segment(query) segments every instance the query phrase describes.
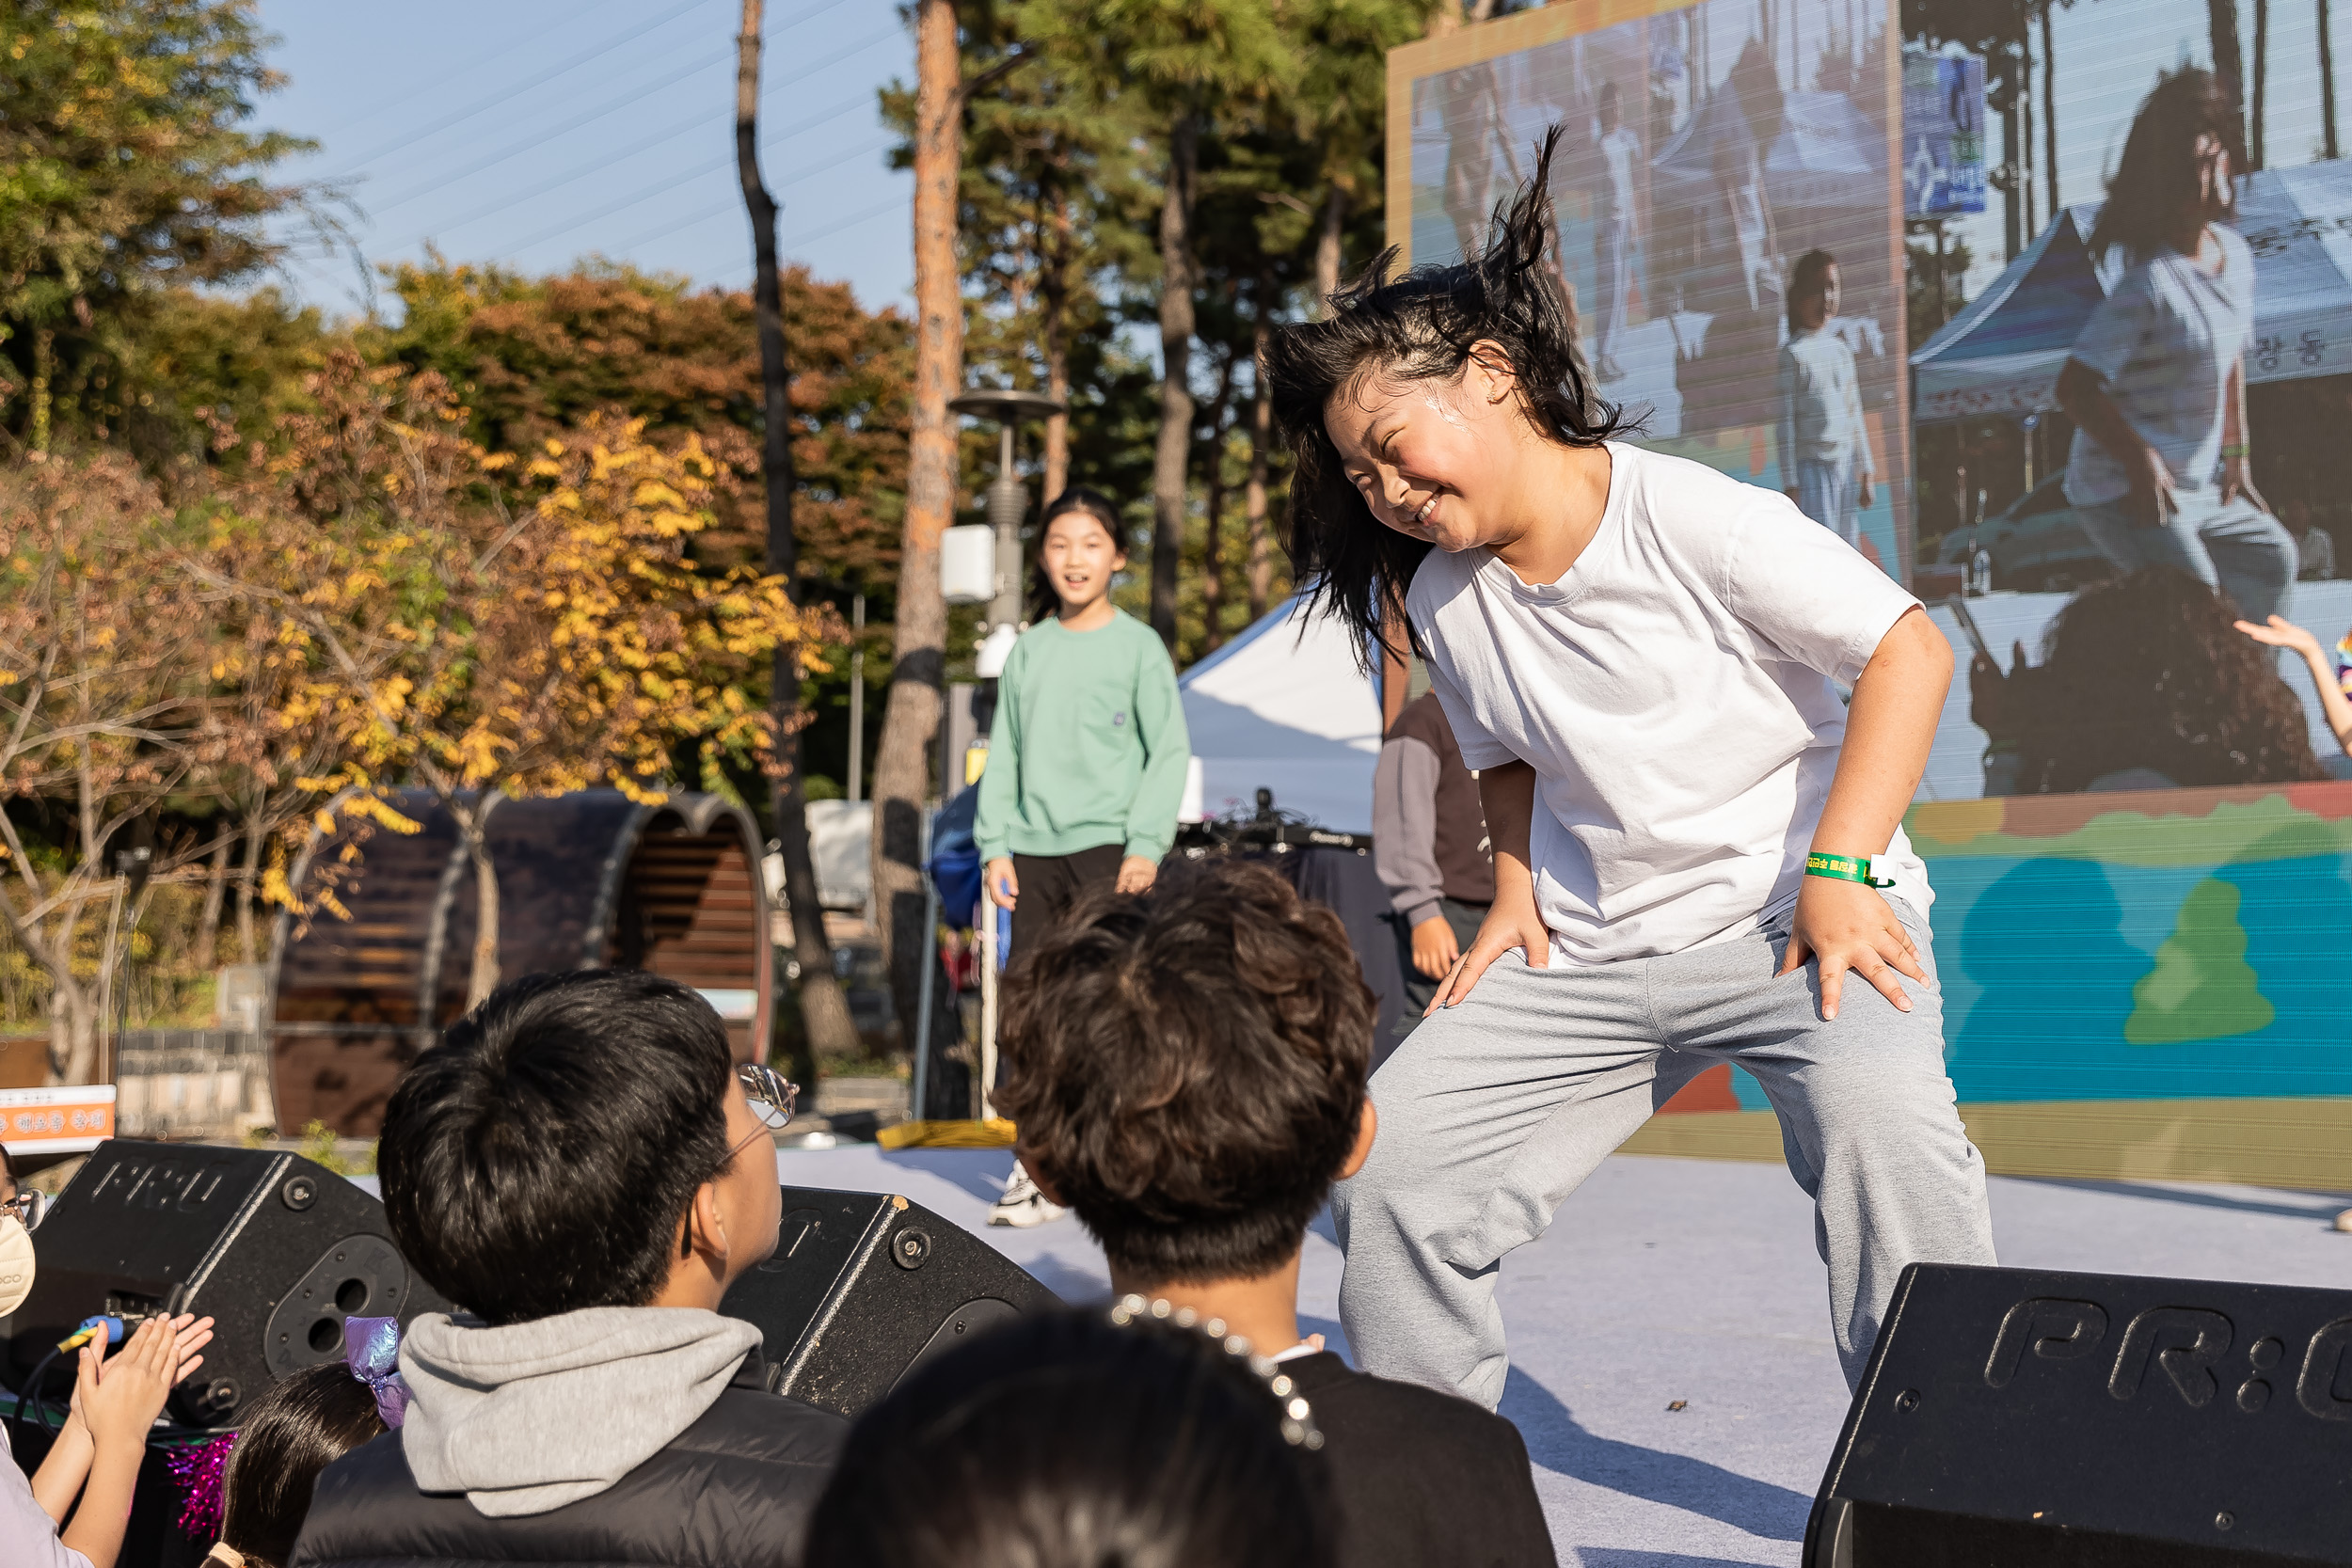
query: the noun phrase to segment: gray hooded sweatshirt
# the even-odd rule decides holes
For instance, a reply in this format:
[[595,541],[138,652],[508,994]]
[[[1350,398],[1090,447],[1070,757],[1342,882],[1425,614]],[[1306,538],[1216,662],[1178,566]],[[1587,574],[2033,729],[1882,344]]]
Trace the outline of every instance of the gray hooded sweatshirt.
[[695,1308],[602,1307],[505,1326],[461,1326],[443,1313],[418,1317],[405,1334],[398,1362],[413,1396],[399,1438],[418,1489],[427,1493],[461,1492],[484,1516],[507,1517],[543,1513],[604,1491],[668,1445],[709,1409],[762,1336],[748,1323]]

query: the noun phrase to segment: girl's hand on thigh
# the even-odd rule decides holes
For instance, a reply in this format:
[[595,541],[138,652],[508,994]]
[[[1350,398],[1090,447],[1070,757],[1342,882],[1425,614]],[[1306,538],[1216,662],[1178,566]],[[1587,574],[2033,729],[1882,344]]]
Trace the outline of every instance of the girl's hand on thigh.
[[1116,891],[1125,895],[1148,892],[1155,883],[1158,863],[1147,857],[1129,855],[1122,859],[1116,879]]
[[1902,1012],[1912,1008],[1897,973],[1923,982],[1928,978],[1919,961],[1915,942],[1883,897],[1867,885],[1808,875],[1804,880],[1791,922],[1790,932],[1779,975],[1794,973],[1810,958],[1819,961],[1822,1019],[1836,1018],[1844,978],[1850,971],[1867,980]]
[[988,862],[984,871],[984,885],[990,900],[996,906],[1011,911],[1017,904],[1018,883],[1012,862],[1009,857],[1000,857]]
[[1490,908],[1470,947],[1461,955],[1422,1016],[1431,1016],[1439,1009],[1455,1006],[1470,994],[1476,982],[1497,958],[1515,948],[1522,951],[1530,967],[1548,968],[1550,937],[1532,896],[1509,902],[1500,896]]

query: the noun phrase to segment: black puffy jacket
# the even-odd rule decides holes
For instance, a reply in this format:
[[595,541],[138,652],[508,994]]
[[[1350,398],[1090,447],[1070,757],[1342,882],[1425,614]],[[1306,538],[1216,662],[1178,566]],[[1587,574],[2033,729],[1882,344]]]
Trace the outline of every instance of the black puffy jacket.
[[396,1432],[357,1449],[321,1472],[294,1557],[295,1568],[390,1568],[394,1565],[541,1562],[639,1568],[797,1568],[810,1514],[840,1451],[849,1423],[832,1413],[766,1391],[765,1366],[755,1350],[708,1410],[662,1449],[603,1492],[540,1514],[495,1518],[480,1513],[462,1495],[420,1493]]

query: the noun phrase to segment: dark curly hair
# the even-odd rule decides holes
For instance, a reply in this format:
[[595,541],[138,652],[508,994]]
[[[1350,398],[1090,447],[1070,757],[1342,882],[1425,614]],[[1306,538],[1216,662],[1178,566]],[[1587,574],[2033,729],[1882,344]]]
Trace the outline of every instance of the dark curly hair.
[[1115,1269],[1161,1285],[1263,1275],[1291,1257],[1353,1148],[1364,1106],[1376,1008],[1338,915],[1302,901],[1285,879],[1260,865],[1213,862],[1170,867],[1148,894],[1095,895],[1048,939],[1016,958],[1007,982],[998,1108],[1018,1124],[1024,1155],[1100,1242]]
[[2031,673],[2019,723],[2020,794],[2081,792],[2104,775],[2136,768],[2151,769],[2183,787],[2313,781],[2326,777],[2312,749],[2304,709],[2278,673],[2272,651],[2235,630],[2229,602],[2191,575],[2171,567],[2153,567],[2085,590],[2059,613],[2045,641],[2044,663]]
[[1327,404],[1376,372],[1410,380],[1458,379],[1477,343],[1491,341],[1507,355],[1527,414],[1539,431],[1567,446],[1593,446],[1628,427],[1618,409],[1598,400],[1579,360],[1576,322],[1549,257],[1556,227],[1549,194],[1550,164],[1564,128],[1554,124],[1539,143],[1534,172],[1508,204],[1497,206],[1487,245],[1463,263],[1417,267],[1391,281],[1396,247],[1384,251],[1354,284],[1331,295],[1325,319],[1276,328],[1263,362],[1274,417],[1295,457],[1283,541],[1311,612],[1337,614],[1350,627],[1359,658],[1369,672],[1384,637],[1384,607],[1401,606],[1414,573],[1433,546],[1381,525],[1349,479],[1324,423]]
[[[2133,260],[2144,259],[2164,245],[2180,205],[2199,193],[2199,174],[2194,148],[2201,136],[2211,135],[2227,150],[2233,169],[2243,174],[2249,166],[2237,105],[2211,72],[2194,67],[2159,75],[2159,81],[2137,112],[2087,246],[2094,258],[2120,245]],[[2233,209],[2233,187],[2222,194]]]

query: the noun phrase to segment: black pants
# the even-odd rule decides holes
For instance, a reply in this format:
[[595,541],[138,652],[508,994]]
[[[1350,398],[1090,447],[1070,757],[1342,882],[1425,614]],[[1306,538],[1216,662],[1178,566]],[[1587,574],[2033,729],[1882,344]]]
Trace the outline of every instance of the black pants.
[[[1393,1028],[1394,1037],[1402,1038],[1417,1025],[1442,980],[1426,977],[1413,965],[1411,927],[1401,913],[1390,916],[1396,934],[1406,1004]],[[1442,897],[1439,911],[1453,930],[1459,947],[1466,952],[1472,944],[1490,906]]]
[[1031,856],[1015,854],[1012,859],[1018,892],[1012,917],[1010,956],[1019,956],[1052,931],[1084,895],[1114,886],[1124,854],[1123,845],[1116,844],[1092,847],[1063,856]]

